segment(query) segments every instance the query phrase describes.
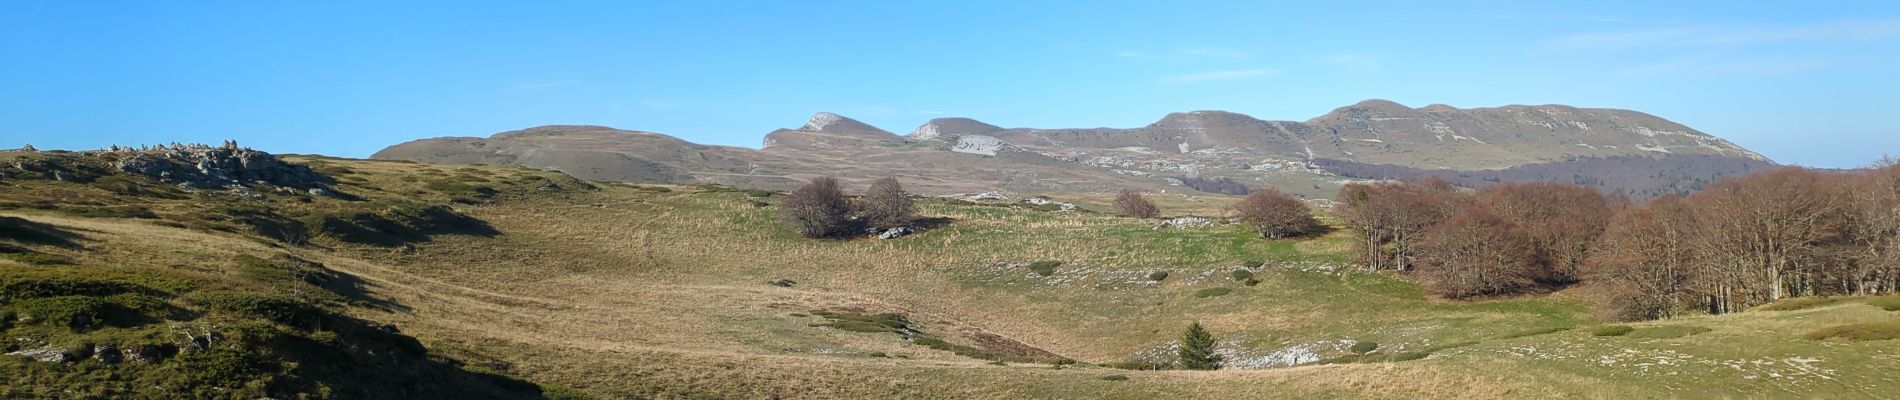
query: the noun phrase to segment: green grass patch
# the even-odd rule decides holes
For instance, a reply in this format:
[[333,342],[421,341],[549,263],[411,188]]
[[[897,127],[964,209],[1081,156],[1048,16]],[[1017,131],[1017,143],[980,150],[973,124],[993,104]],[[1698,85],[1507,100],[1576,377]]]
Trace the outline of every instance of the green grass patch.
[[61,206],[56,210],[60,213],[73,216],[92,218],[126,218],[153,219],[158,217],[156,213],[144,207],[127,205],[118,206]]
[[1900,295],[1889,296],[1874,298],[1867,303],[1887,311],[1900,311]]
[[1196,291],[1193,296],[1197,298],[1204,298],[1222,296],[1232,293],[1232,288],[1219,287],[1221,288],[1209,288]]
[[1900,338],[1900,322],[1882,322],[1878,323],[1868,323],[1834,326],[1820,329],[1804,335],[1806,339],[1819,341],[1823,340],[1838,339],[1850,341],[1865,341],[1888,340]]
[[1237,282],[1242,282],[1254,279],[1254,273],[1245,269],[1241,270],[1235,270],[1230,273],[1232,279]]
[[811,311],[811,315],[816,315],[826,318],[828,322],[810,324],[815,327],[826,327],[853,332],[878,333],[904,333],[908,331],[914,331],[909,322],[901,314],[885,313],[868,314],[856,313],[839,313],[821,310]]
[[1038,261],[1027,264],[1027,268],[1034,273],[1046,277],[1054,274],[1056,267],[1062,265],[1062,262],[1058,261]]
[[1848,300],[1848,297],[1830,296],[1822,296],[1818,297],[1800,297],[1784,299],[1767,304],[1755,307],[1752,311],[1789,311],[1807,309],[1836,304]]
[[1436,352],[1454,348],[1463,347],[1478,344],[1474,341],[1463,341],[1431,346],[1415,350],[1373,354],[1358,354],[1332,358],[1317,362],[1317,364],[1341,364],[1364,363],[1397,362],[1417,360],[1426,358]]
[[1359,354],[1365,354],[1374,351],[1379,347],[1378,343],[1371,341],[1357,341],[1349,349],[1352,353]]
[[1712,329],[1698,326],[1676,325],[1667,326],[1647,327],[1638,329],[1625,335],[1626,337],[1648,339],[1670,339],[1691,336],[1712,331]]
[[1612,337],[1628,335],[1636,329],[1626,325],[1605,325],[1591,329],[1591,335],[1601,337]]
[[1494,339],[1502,340],[1542,335],[1567,331],[1573,329],[1572,327],[1549,327],[1545,328],[1539,328],[1520,331],[1495,336]]

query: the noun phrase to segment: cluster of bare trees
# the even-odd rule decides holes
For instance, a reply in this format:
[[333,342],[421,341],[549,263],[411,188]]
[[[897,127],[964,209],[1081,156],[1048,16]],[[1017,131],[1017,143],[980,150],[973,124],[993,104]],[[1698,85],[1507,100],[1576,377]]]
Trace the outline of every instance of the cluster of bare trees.
[[1582,282],[1595,286],[1618,317],[1635,319],[1666,318],[1691,309],[1725,313],[1793,296],[1890,293],[1900,290],[1900,165],[1885,161],[1880,168],[1853,172],[1832,172],[1798,168],[1782,168],[1724,179],[1691,196],[1665,196],[1641,205],[1601,195],[1593,189],[1564,183],[1499,184],[1468,194],[1444,182],[1354,184],[1341,188],[1339,213],[1360,240],[1363,261],[1372,269],[1413,270],[1432,290],[1449,297],[1497,295]]
[[1693,308],[1720,314],[1794,296],[1875,294],[1892,293],[1900,288],[1900,167],[1888,161],[1877,169],[1847,173],[1785,168],[1723,180],[1689,197],[1664,197],[1641,207],[1631,207],[1613,218],[1588,265],[1586,278],[1603,283],[1618,316],[1636,319],[1669,317]]
[[867,228],[878,231],[902,226],[915,219],[916,207],[895,178],[884,178],[874,182],[863,197],[854,203],[846,197],[836,179],[829,177],[819,177],[788,193],[778,205],[778,213],[782,219],[797,229],[801,235],[812,238],[841,237],[853,235]]

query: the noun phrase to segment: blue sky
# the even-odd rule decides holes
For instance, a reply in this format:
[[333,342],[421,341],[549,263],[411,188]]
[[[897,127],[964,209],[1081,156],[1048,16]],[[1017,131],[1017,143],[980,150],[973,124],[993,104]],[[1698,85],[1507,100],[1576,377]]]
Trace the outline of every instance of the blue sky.
[[1809,5],[1744,2],[1288,2],[867,1],[863,2],[757,1],[472,2],[374,1],[119,2],[0,0],[0,147],[91,148],[120,144],[234,139],[269,151],[365,156],[384,146],[426,136],[478,136],[545,124],[595,124],[666,133],[697,142],[755,147],[771,129],[798,126],[815,111],[835,111],[902,134],[933,117],[964,116],[1012,127],[1136,127],[1176,111],[1220,108],[1268,119],[1304,120],[1367,98],[1385,98],[1413,106],[1442,103],[1463,107],[1550,103],[1643,110],[1729,139],[1780,161],[1826,167],[1858,166],[1899,150],[1900,6],[1875,1]]

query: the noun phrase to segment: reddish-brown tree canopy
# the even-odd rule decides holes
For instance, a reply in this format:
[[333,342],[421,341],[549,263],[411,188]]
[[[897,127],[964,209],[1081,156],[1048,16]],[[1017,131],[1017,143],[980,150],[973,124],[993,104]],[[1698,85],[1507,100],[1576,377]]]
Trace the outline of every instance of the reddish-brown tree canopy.
[[1303,235],[1311,232],[1320,227],[1305,202],[1277,190],[1269,188],[1255,191],[1237,203],[1235,207],[1239,220],[1250,225],[1265,237],[1275,239]]
[[1116,211],[1122,215],[1139,218],[1157,218],[1160,214],[1160,210],[1151,202],[1139,193],[1131,189],[1122,189],[1118,193],[1112,205]]

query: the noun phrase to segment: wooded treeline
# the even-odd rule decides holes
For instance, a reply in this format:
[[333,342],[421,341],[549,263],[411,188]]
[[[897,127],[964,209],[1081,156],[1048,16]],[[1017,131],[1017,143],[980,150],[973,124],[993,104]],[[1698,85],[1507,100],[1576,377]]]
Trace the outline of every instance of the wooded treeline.
[[1434,176],[1412,183],[1350,184],[1340,190],[1338,212],[1358,239],[1361,260],[1369,269],[1408,271],[1437,293],[1452,298],[1505,295],[1583,284],[1604,297],[1606,310],[1625,320],[1665,318],[1693,311],[1726,313],[1794,296],[1880,294],[1900,291],[1900,165],[1887,161],[1872,169],[1844,172],[1785,167],[1722,179],[1689,196],[1666,195],[1644,203],[1604,195],[1588,187],[1559,182],[1499,183],[1470,193]]

